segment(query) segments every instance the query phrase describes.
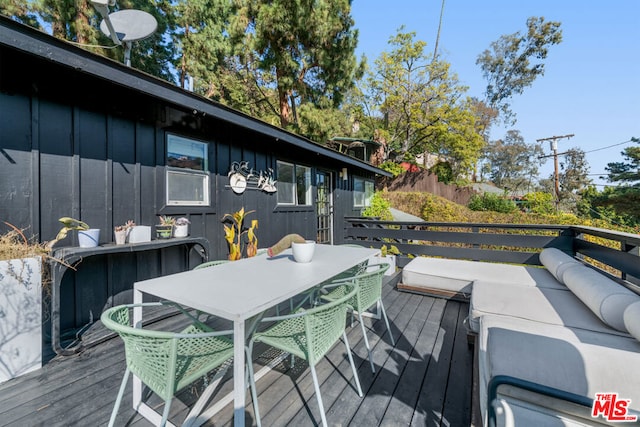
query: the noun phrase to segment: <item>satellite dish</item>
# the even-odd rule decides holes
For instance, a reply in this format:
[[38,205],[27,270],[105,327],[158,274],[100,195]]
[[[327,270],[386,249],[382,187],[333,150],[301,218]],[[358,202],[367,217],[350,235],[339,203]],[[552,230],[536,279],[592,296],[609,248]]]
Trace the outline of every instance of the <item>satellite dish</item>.
[[130,67],[130,61],[131,43],[137,41],[144,39],[152,35],[157,30],[157,20],[150,14],[140,10],[130,9],[118,11],[110,14],[103,19],[100,25],[101,31],[107,36],[113,39],[115,35],[125,48],[125,64]]
[[[147,38],[155,32],[157,28],[157,20],[150,14],[140,10],[130,9],[122,10],[109,14],[109,18],[119,38],[122,42],[133,42]],[[111,37],[106,21],[102,20],[100,27],[101,30],[106,36]]]

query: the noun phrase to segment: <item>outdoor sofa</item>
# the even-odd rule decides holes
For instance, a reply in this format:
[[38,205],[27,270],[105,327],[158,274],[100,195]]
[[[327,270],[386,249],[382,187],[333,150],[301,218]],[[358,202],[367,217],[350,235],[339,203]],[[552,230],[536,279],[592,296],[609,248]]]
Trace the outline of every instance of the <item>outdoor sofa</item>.
[[[541,267],[526,266],[432,258],[415,258],[404,267],[399,287],[412,291],[420,290],[437,294],[469,298],[470,306],[467,324],[470,334],[475,338],[478,398],[483,425],[556,426],[607,424],[606,418],[633,418],[640,413],[640,296],[591,267],[555,248],[546,248],[540,254]],[[598,393],[602,394],[594,418],[592,411],[593,401]]]

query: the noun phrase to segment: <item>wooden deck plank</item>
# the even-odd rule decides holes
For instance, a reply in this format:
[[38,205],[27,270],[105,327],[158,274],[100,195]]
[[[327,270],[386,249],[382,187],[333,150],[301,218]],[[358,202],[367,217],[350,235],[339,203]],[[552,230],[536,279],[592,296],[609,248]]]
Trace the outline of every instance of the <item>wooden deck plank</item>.
[[412,343],[412,347],[408,352],[408,358],[412,361],[403,372],[393,393],[393,398],[386,410],[382,425],[409,425],[413,415],[426,372],[433,356],[433,350],[435,345],[438,328],[446,306],[445,301],[431,298],[424,298],[423,303],[425,310],[419,318],[419,322],[415,322],[421,327]]
[[[443,417],[450,426],[461,425],[470,425],[471,421],[472,395],[472,376],[468,374],[473,370],[473,348],[469,344],[465,328],[458,327],[457,329],[447,383],[448,387],[446,393],[443,413]],[[467,304],[457,304],[459,309],[458,321],[458,325],[463,325],[464,321],[469,313]]]
[[[400,324],[404,326],[396,336],[397,341],[394,349],[390,346],[379,346],[375,348],[374,360],[379,358],[380,354],[386,355],[384,364],[377,364],[377,369],[371,385],[367,391],[367,399],[363,401],[350,419],[355,425],[378,425],[383,417],[401,374],[409,362],[409,355],[412,345],[411,341],[415,338],[414,321],[420,318],[422,314],[417,314],[423,299],[412,295],[404,308],[394,320],[396,327]],[[362,374],[372,376],[371,371]]]
[[[438,331],[434,348],[432,354],[438,356],[431,358],[426,374],[411,424],[412,426],[439,425],[442,418],[443,412],[444,398],[447,386],[452,350],[458,324],[458,310],[445,310]],[[447,304],[460,304],[450,300]]]
[[[471,408],[472,350],[468,347],[463,322],[469,304],[397,291],[392,284],[383,288],[383,297],[397,346],[391,346],[384,321],[365,318],[377,372],[372,376],[359,323],[347,329],[365,396],[361,400],[353,387],[353,378],[343,345],[337,344],[317,366],[327,417],[331,425],[454,425],[469,425]],[[78,356],[53,358],[43,369],[0,385],[0,426],[66,426],[107,425],[124,371],[124,351],[121,339],[113,339],[86,350]],[[293,370],[287,361],[257,382],[263,425],[316,425],[320,419],[309,368],[304,362],[297,360]],[[115,424],[143,427],[152,425],[134,412],[131,406],[131,382],[130,380]],[[196,397],[186,390],[173,400],[170,418],[173,422],[181,423]],[[232,425],[233,408],[231,403],[205,425]],[[249,425],[255,423],[250,396],[247,392],[246,420]],[[233,389],[230,372],[215,400]],[[150,405],[161,405],[156,395],[149,399]],[[172,321],[166,320],[158,327],[164,327]]]

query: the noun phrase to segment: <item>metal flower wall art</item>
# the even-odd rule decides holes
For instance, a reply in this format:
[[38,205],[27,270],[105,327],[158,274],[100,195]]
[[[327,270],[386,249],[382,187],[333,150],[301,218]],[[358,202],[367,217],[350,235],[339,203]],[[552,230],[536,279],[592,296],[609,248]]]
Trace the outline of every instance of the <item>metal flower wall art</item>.
[[269,193],[273,193],[277,191],[276,185],[277,181],[273,177],[273,169],[269,168],[265,171],[256,171],[252,168],[249,168],[249,164],[246,160],[241,162],[233,162],[228,173],[229,183],[228,187],[232,189],[233,192],[240,194],[249,189],[260,190]]

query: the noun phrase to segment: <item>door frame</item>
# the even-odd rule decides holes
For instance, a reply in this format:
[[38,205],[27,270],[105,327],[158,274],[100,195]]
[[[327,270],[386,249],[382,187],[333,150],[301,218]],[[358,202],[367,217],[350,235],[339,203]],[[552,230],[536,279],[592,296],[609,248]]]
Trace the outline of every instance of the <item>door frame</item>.
[[316,223],[316,230],[319,231],[319,219],[320,215],[318,211],[319,206],[318,203],[318,174],[326,175],[327,179],[326,183],[328,187],[327,195],[329,207],[328,208],[329,212],[327,216],[329,220],[329,244],[334,244],[334,185],[333,180],[335,175],[333,171],[330,170],[317,168],[315,172],[315,183],[316,185],[314,199]]

